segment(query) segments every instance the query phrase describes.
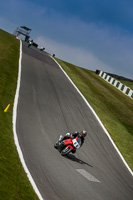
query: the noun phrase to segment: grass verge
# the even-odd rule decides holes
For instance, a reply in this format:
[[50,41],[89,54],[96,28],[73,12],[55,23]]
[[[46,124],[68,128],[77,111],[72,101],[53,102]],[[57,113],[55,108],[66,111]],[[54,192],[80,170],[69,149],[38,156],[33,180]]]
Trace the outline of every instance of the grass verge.
[[[0,200],[25,200],[38,199],[38,198],[33,189],[20,162],[14,141],[12,121],[13,109],[14,98],[16,90],[17,79],[18,75],[19,55],[19,41],[12,35],[0,29],[0,86]],[[5,114],[4,109],[10,104],[9,110]]]
[[[79,89],[86,99],[90,104],[93,108],[108,131],[116,145],[125,159],[131,169],[133,170],[133,100],[128,97],[121,92],[117,89],[109,84],[104,80],[98,76],[95,72],[82,68],[76,66],[56,58],[55,58],[72,80]],[[132,85],[130,82],[130,87],[133,86],[133,82]]]

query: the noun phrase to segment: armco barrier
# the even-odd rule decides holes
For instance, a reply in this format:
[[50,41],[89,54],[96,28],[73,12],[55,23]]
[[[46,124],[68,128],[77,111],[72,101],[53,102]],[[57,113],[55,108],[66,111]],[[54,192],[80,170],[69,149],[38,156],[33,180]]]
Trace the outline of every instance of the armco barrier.
[[128,87],[123,84],[119,81],[112,77],[106,73],[102,71],[98,71],[100,72],[98,73],[100,77],[101,77],[109,83],[118,89],[126,95],[133,99],[133,90],[132,90]]

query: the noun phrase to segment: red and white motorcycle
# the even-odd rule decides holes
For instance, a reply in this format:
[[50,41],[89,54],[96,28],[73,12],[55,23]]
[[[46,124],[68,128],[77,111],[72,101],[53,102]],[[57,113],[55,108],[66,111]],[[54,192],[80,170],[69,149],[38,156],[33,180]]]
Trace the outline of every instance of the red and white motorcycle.
[[71,152],[73,153],[77,150],[75,149],[79,149],[81,145],[81,141],[80,137],[77,137],[73,139],[72,138],[64,139],[63,141],[61,140],[60,142],[60,140],[57,142],[56,143],[54,146],[61,154],[62,156],[66,156],[67,155]]

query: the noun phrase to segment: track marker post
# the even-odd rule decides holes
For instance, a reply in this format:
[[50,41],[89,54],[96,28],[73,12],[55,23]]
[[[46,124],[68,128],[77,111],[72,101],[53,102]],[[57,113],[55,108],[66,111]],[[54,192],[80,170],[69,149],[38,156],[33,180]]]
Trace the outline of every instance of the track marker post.
[[10,106],[10,104],[7,104],[9,105],[5,108],[4,112],[7,112]]

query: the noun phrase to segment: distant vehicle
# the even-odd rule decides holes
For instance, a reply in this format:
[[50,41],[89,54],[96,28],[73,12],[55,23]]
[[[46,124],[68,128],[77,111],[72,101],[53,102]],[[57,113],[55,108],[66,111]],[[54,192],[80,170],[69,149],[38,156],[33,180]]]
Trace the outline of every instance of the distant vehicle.
[[28,45],[29,48],[33,43],[33,40],[29,40]]
[[44,51],[45,49],[46,48],[42,47],[41,46],[40,51]]

